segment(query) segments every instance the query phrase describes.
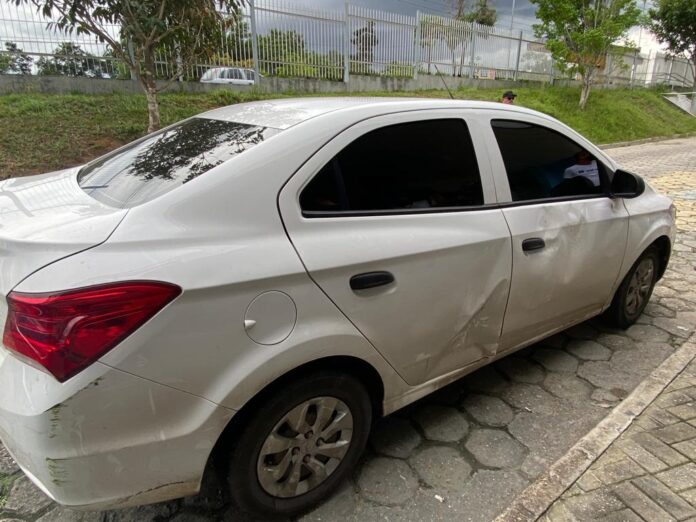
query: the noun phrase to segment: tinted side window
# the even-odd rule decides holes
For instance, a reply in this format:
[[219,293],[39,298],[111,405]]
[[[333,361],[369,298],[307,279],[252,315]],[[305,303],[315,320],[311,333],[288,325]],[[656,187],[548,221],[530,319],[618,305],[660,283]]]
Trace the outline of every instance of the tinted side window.
[[475,206],[483,204],[481,182],[473,146],[466,124],[459,119],[412,122],[384,127],[365,134],[346,147],[319,172],[301,194],[300,202],[303,211],[361,211]]
[[540,126],[518,121],[492,120],[492,126],[504,161],[513,201],[519,201],[560,197],[602,194],[601,180],[604,173],[604,167],[588,152],[573,141],[554,131]]

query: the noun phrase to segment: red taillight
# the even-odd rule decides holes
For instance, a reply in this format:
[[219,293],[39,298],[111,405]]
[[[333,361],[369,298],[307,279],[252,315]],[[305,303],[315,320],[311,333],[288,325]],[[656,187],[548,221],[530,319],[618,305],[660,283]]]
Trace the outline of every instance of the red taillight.
[[5,347],[40,365],[62,382],[83,370],[137,329],[182,292],[178,286],[166,283],[133,281],[107,284],[55,293],[22,293],[12,292],[7,296],[8,312],[3,339]]

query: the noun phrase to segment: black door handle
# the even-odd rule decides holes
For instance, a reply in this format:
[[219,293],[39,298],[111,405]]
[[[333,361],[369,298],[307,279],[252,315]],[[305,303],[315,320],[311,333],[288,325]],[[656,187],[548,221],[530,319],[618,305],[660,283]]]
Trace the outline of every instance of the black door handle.
[[361,290],[368,289],[392,283],[395,279],[392,273],[385,271],[375,271],[355,275],[350,278],[350,286],[352,290]]
[[545,241],[541,238],[529,238],[522,241],[522,249],[526,252],[540,250],[545,247]]

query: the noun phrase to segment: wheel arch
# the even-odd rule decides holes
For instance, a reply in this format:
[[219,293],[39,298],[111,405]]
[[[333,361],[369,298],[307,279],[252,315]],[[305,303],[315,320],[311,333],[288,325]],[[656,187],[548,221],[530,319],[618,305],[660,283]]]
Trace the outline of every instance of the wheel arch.
[[660,265],[658,273],[658,280],[662,278],[668,265],[671,254],[672,247],[670,237],[663,235],[653,241],[643,252],[654,247],[658,250],[660,262]]

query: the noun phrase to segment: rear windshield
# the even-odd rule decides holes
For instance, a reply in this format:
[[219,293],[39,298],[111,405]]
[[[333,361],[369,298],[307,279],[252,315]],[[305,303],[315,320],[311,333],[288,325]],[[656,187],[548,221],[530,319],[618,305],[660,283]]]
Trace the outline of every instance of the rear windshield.
[[233,122],[201,118],[192,118],[128,147],[117,154],[98,161],[82,169],[78,177],[79,186],[91,196],[108,205],[119,208],[131,208],[151,200],[184,184],[279,132],[275,129]]

